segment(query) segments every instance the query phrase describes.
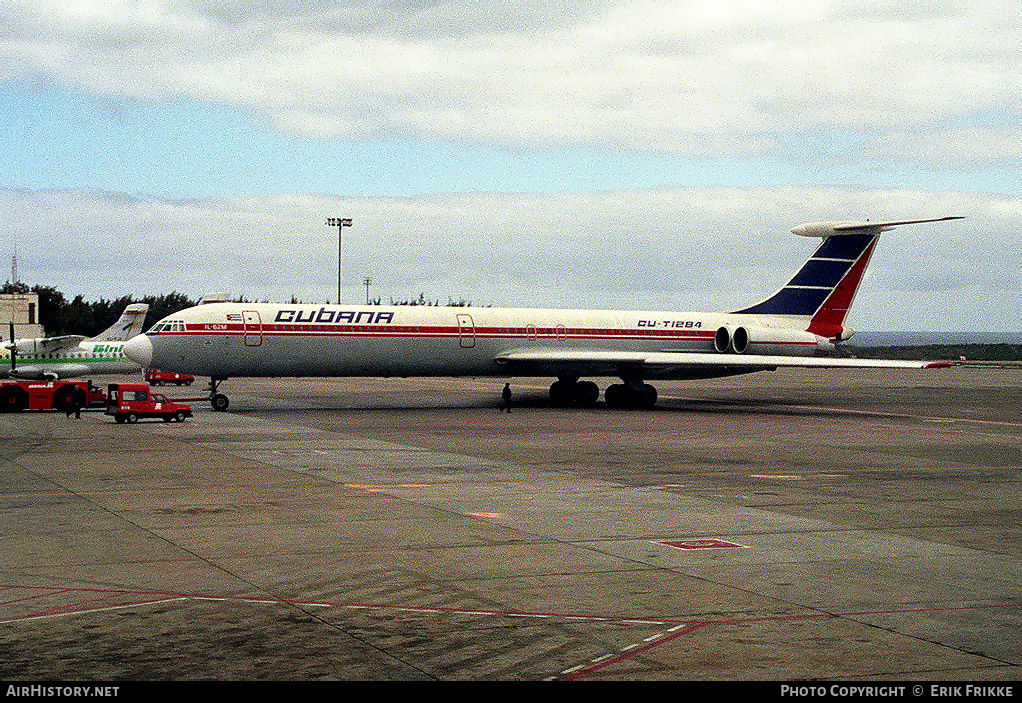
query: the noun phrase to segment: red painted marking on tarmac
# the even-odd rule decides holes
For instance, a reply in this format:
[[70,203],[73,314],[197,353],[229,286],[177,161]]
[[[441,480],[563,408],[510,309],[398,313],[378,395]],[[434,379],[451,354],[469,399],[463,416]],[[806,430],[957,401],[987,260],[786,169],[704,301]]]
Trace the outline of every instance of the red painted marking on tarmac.
[[691,622],[667,618],[638,618],[626,616],[609,616],[566,614],[562,613],[495,610],[474,610],[444,607],[404,606],[358,603],[301,601],[287,599],[205,595],[151,591],[31,586],[0,584],[0,589],[42,590],[46,592],[35,596],[7,601],[14,603],[34,598],[73,592],[105,594],[99,597],[10,619],[11,621],[84,612],[86,605],[128,595],[159,597],[154,600],[137,601],[110,605],[104,609],[129,607],[164,602],[166,598],[201,599],[306,606],[340,607],[425,613],[447,613],[475,615],[500,615],[512,617],[533,617],[665,625],[677,623],[678,627],[648,638],[649,643],[624,650],[613,656],[566,670],[559,680],[576,680],[680,638],[694,633],[706,627],[765,622],[775,622],[918,613],[931,613],[1020,608],[1022,603],[880,610],[833,613],[817,613],[797,615]]
[[[1022,423],[962,417],[948,417],[878,411],[826,406],[785,403],[781,402],[774,405],[780,408],[789,408],[798,410],[823,411],[854,416],[860,416],[890,418],[904,418],[945,423],[961,423],[984,424],[1011,427],[1022,427]],[[696,397],[663,395],[662,398],[687,402],[705,402],[710,399]]]
[[798,620],[831,619],[873,615],[881,615],[967,611],[977,610],[1017,608],[1022,607],[1022,603],[1012,603],[1010,604],[962,606],[938,608],[896,609],[880,611],[868,611],[837,613],[818,613],[802,615],[781,616],[697,622],[684,629],[659,638],[653,638],[649,644],[631,649],[613,657],[583,668],[577,667],[567,670],[568,675],[558,679],[567,681],[576,680],[613,664],[620,662],[711,625],[727,625],[762,622],[777,622]]
[[692,633],[710,624],[709,622],[701,622],[666,636],[647,645],[636,648],[612,658],[580,670],[575,671],[560,680],[572,681],[593,673],[606,667],[623,661],[673,640]]
[[730,548],[748,548],[747,546],[718,539],[706,539],[702,540],[662,541],[656,543],[683,550],[723,549]]
[[[90,608],[84,606],[89,602],[80,603],[59,607],[53,609],[10,618],[1,622],[12,622],[48,618],[56,617],[64,615],[82,615],[91,613],[111,611],[139,606],[159,604],[174,600],[184,600],[184,598],[159,598],[102,605]],[[97,601],[106,599],[97,599]]]
[[[62,593],[66,593],[74,590],[65,588],[51,591],[49,590],[45,593],[34,595],[7,601],[0,602],[0,606],[7,605],[34,599],[46,597],[50,595],[58,595]],[[11,590],[19,587],[9,586],[11,587],[3,587],[7,590]]]
[[[379,610],[399,610],[411,612],[436,612],[475,615],[501,615],[515,617],[564,618],[610,621],[624,621],[647,622],[653,624],[675,624],[685,622],[680,620],[641,618],[626,616],[584,615],[553,612],[469,609],[431,606],[404,606],[368,603],[318,601],[307,601],[269,597],[261,598],[257,597],[133,590],[78,588],[62,588],[42,586],[25,586],[0,584],[0,588],[43,590],[48,593],[42,595],[72,592],[107,594],[100,597],[61,607],[66,609],[121,596],[146,596],[159,598],[179,598],[268,603],[290,605],[370,609]],[[37,617],[50,611],[42,611],[30,617]],[[139,601],[138,604],[160,601],[153,601]]]
[[[47,592],[37,597],[73,592],[107,594],[100,597],[50,609],[55,611],[128,595],[164,598],[180,598],[269,603],[295,605],[345,607],[356,608],[470,614],[560,618],[637,622],[656,624],[686,624],[690,621],[668,618],[649,618],[621,615],[603,615],[533,611],[493,610],[471,609],[430,606],[403,606],[367,603],[324,601],[308,601],[267,597],[239,596],[155,591],[34,586],[0,584],[0,589],[42,590]],[[825,613],[709,621],[704,622],[700,625],[718,625],[874,615],[1020,608],[1022,603],[962,606]],[[156,600],[145,600],[126,604],[145,604]]]
[[[22,620],[62,614],[66,612],[74,613],[85,609],[88,605],[103,602],[117,597],[121,594],[115,593],[110,593],[103,596],[78,602],[54,607],[12,618],[12,620]],[[64,589],[48,595],[57,595],[60,593],[72,592],[77,589]]]

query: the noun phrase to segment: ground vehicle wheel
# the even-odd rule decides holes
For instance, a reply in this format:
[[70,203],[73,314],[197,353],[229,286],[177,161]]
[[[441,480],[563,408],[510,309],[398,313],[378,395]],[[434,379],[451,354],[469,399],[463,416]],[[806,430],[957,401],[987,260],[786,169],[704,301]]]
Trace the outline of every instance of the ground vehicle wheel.
[[53,402],[53,408],[57,410],[69,411],[73,408],[72,403],[72,397],[73,389],[70,387],[63,387],[54,395]]
[[175,416],[175,420],[178,422],[182,422],[186,419],[186,415],[184,411],[178,411]]
[[116,414],[118,415],[115,415],[115,421],[119,424],[123,424],[125,421],[125,416],[120,414]]
[[228,408],[229,400],[225,395],[219,393],[212,396],[211,401],[212,409],[215,411],[224,411]]
[[125,417],[126,423],[133,424],[137,422],[139,418],[137,413],[131,412],[126,415]]
[[5,390],[0,398],[0,411],[7,412],[19,412],[25,409],[28,404],[28,396],[26,392],[20,388],[16,387],[10,387]]

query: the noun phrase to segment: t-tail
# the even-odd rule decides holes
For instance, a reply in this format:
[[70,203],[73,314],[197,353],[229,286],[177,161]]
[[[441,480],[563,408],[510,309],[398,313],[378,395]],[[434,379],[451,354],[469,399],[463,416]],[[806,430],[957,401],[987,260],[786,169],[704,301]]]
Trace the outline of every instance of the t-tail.
[[901,225],[962,219],[959,215],[932,219],[880,222],[824,222],[804,224],[792,229],[793,234],[822,238],[822,243],[789,282],[770,297],[756,305],[734,312],[740,314],[782,317],[797,323],[809,332],[835,342],[849,339],[855,331],[844,326],[844,321],[853,301],[880,234]]
[[114,325],[98,335],[89,339],[88,341],[125,341],[141,333],[148,310],[148,304],[142,303],[134,303],[128,305]]

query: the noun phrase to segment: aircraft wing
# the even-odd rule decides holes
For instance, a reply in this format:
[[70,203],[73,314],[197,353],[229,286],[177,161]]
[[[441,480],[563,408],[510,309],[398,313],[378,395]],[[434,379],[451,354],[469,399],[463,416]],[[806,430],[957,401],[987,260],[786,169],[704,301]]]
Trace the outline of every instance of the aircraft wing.
[[46,366],[38,365],[19,365],[13,370],[7,367],[0,370],[0,377],[31,380],[40,379],[54,379],[81,376],[90,372],[91,367],[85,364],[66,363]]
[[[83,341],[87,339],[85,336],[77,335],[64,335],[55,337],[41,338],[26,340],[16,340],[19,353],[48,353],[75,348]],[[7,344],[8,349],[13,345]]]
[[494,358],[497,364],[507,368],[509,372],[520,371],[540,371],[554,375],[625,375],[632,371],[635,375],[661,378],[730,375],[788,367],[825,368],[897,368],[916,369],[948,367],[953,365],[949,362],[859,359],[833,357],[808,357],[659,351],[655,352],[531,348],[505,352]]

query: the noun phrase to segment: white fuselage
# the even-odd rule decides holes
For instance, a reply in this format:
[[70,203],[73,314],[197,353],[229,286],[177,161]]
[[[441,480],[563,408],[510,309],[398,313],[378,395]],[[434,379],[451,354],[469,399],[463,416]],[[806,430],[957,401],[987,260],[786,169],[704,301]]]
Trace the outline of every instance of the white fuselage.
[[[239,376],[468,376],[507,375],[497,357],[513,350],[541,349],[664,352],[714,352],[714,338],[720,328],[745,325],[758,331],[745,353],[809,356],[830,343],[797,327],[800,321],[715,313],[474,308],[468,307],[303,305],[220,303],[197,306],[165,318],[145,335],[152,346],[152,355],[145,366],[220,378]],[[680,369],[674,374],[664,371],[656,377],[686,377]]]
[[608,386],[603,395],[609,407],[653,407],[657,391],[647,380],[721,377],[785,367],[850,367],[927,368],[935,364],[897,360],[865,360],[819,356],[855,332],[843,324],[880,233],[900,225],[956,219],[952,218],[854,223],[812,223],[794,228],[794,233],[821,238],[821,242],[785,286],[755,305],[730,313],[403,306],[288,305],[243,303],[207,303],[172,314],[125,344],[125,354],[142,366],[210,377],[212,408],[226,410],[228,399],[216,390],[218,383],[233,376],[554,376],[550,392],[552,402],[593,406],[599,395],[597,384],[582,377],[619,377],[624,383]]
[[0,375],[15,378],[42,378],[46,377],[61,378],[86,375],[133,373],[140,371],[140,366],[123,354],[124,341],[84,341],[74,346],[52,350],[44,350],[30,340],[20,341],[16,349],[16,364],[14,374],[10,370],[10,350],[4,350],[5,359],[0,370]]

